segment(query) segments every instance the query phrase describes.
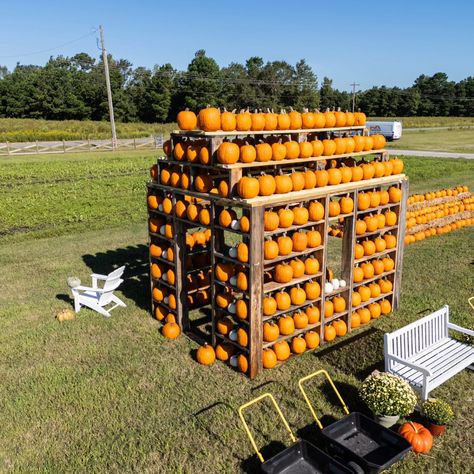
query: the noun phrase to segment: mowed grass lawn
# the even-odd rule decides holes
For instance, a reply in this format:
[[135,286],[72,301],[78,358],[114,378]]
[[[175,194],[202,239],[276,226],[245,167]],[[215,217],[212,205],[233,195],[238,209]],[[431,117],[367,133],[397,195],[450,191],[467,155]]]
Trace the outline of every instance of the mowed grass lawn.
[[413,150],[442,151],[451,152],[474,153],[474,128],[466,129],[454,129],[445,129],[435,130],[431,129],[414,131],[407,129],[403,129],[403,134],[401,139],[387,144],[387,148],[395,148]]
[[[199,366],[191,357],[197,345],[183,336],[175,341],[166,340],[159,334],[159,324],[150,317],[147,269],[145,183],[152,154],[73,156],[4,159],[0,163],[0,263],[2,270],[0,298],[0,420],[0,471],[5,472],[116,472],[217,473],[256,472],[258,463],[237,418],[236,407],[264,391],[274,392],[296,433],[321,441],[297,386],[298,378],[322,367],[330,371],[352,411],[364,410],[355,392],[366,375],[383,364],[383,334],[418,318],[420,314],[449,303],[454,323],[472,326],[473,314],[466,301],[472,295],[474,234],[470,227],[406,247],[401,305],[396,312],[327,347],[307,353],[251,381],[219,362],[210,367]],[[432,393],[452,402],[457,418],[427,456],[410,454],[406,460],[393,467],[390,472],[464,473],[474,471],[474,442],[472,430],[473,373],[466,370]],[[115,310],[110,320],[84,309],[74,321],[60,324],[53,317],[58,310],[70,307],[67,292],[66,277],[77,274],[86,285],[92,272],[104,272],[120,264],[127,264],[126,281],[119,292],[128,307]],[[466,183],[473,189],[474,165],[473,161],[406,158],[406,168],[413,193]],[[266,406],[251,411],[260,446],[274,441],[289,444],[275,414]],[[316,383],[309,390],[319,412],[340,417],[341,413],[331,398],[327,403],[321,394],[329,395],[329,389]]]

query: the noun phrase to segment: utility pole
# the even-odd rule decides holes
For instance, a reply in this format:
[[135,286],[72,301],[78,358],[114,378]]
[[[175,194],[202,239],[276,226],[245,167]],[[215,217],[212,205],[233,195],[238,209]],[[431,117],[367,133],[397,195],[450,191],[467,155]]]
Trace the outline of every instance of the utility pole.
[[352,87],[352,112],[356,111],[355,110],[355,103],[356,87],[359,86],[360,86],[360,84],[353,82],[355,83],[350,84]]
[[112,94],[110,81],[108,60],[104,42],[104,34],[102,25],[99,26],[101,45],[102,53],[106,83],[109,109],[110,120],[112,131],[112,147],[115,151],[117,144],[117,140],[115,124],[112,96]]

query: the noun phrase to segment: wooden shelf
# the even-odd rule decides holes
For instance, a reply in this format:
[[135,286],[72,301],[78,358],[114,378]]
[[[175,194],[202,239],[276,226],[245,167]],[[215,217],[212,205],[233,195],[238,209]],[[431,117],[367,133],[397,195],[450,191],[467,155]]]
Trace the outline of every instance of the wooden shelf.
[[216,309],[217,313],[221,314],[221,317],[225,317],[227,316],[231,318],[237,325],[239,324],[243,324],[247,326],[249,325],[249,321],[246,319],[241,319],[237,316],[236,315],[231,313],[225,309],[216,306],[215,311]]
[[315,157],[290,159],[274,160],[259,162],[255,161],[250,163],[245,163],[239,162],[232,164],[228,164],[216,163],[216,167],[224,169],[243,169],[252,168],[273,166],[290,165],[294,164],[318,162],[336,159],[350,158],[375,154],[381,154],[387,151],[384,149],[379,150],[375,150],[358,152],[346,154],[335,155]]
[[273,130],[251,131],[253,130],[245,131],[223,131],[221,130],[213,132],[208,132],[200,130],[185,131],[181,130],[176,130],[172,132],[172,134],[184,136],[211,137],[239,136],[244,135],[246,136],[251,135],[272,135],[293,134],[321,132],[348,131],[357,131],[364,130],[366,126],[349,126],[345,127],[319,128],[305,129]]
[[397,249],[396,250],[396,247],[391,249],[387,249],[381,252],[375,253],[374,254],[369,256],[365,256],[359,259],[355,259],[353,263],[360,263],[365,261],[379,258],[383,256],[391,253],[395,253]]
[[175,265],[174,261],[168,261],[168,260],[161,257],[151,256],[150,254],[150,258],[153,260],[155,260],[164,264],[166,264],[175,267]]
[[318,272],[317,274],[311,275],[304,275],[298,278],[293,278],[290,282],[286,283],[280,283],[272,281],[264,284],[263,292],[268,293],[276,291],[283,288],[291,287],[296,285],[318,277],[322,275],[322,272]]
[[325,247],[322,245],[314,248],[307,248],[306,250],[299,252],[291,252],[290,254],[276,257],[275,259],[268,260],[264,260],[264,265],[265,269],[273,268],[274,264],[282,261],[289,260],[299,257],[310,255],[323,249]]
[[208,202],[210,198],[219,198],[218,194],[214,195],[207,193],[203,193],[192,190],[186,189],[187,190],[177,187],[168,186],[153,182],[154,183],[149,183],[149,187],[158,189],[166,191],[170,193],[174,193],[186,195],[199,198],[204,200]]
[[328,221],[343,219],[347,217],[351,217],[354,216],[354,212],[350,212],[352,213],[340,214],[337,216],[328,216]]
[[335,313],[330,317],[329,318],[323,317],[323,324],[325,325],[331,322],[344,316],[348,315],[348,309],[345,310],[345,311],[337,313]]
[[324,293],[324,297],[325,299],[329,299],[345,291],[350,290],[350,286],[346,281],[346,286],[341,288],[341,287],[336,290],[331,291],[333,292],[328,293]]
[[263,343],[263,347],[264,349],[272,346],[275,344],[284,340],[291,339],[307,332],[320,326],[321,325],[321,321],[318,322],[314,324],[310,325],[309,325],[304,328],[300,329],[296,329],[292,334],[288,335],[282,335],[278,337],[275,341],[269,342],[264,341]]
[[245,266],[246,268],[250,268],[250,264],[247,262],[241,262],[240,260],[236,259],[217,251],[214,251],[214,255],[219,258],[223,260],[228,261],[235,264]]
[[391,296],[393,293],[393,291],[389,291],[391,292],[383,293],[379,296],[375,298],[370,298],[368,301],[364,302],[357,306],[352,308],[352,310],[353,312],[370,304],[386,298]]
[[[177,310],[175,309],[171,309],[167,304],[163,302],[159,302],[153,299],[153,304],[156,305],[164,307],[168,312],[175,313],[176,315]],[[154,313],[153,316],[154,318]]]
[[210,285],[206,285],[206,286],[201,287],[190,290],[187,290],[187,294],[191,294],[196,293],[199,291],[206,290],[210,288]]
[[230,289],[235,293],[238,294],[246,294],[248,293],[248,289],[247,291],[244,291],[240,289],[235,286],[230,284],[230,282],[224,282],[220,281],[215,278],[214,281],[214,283],[219,285],[225,288]]
[[263,316],[262,320],[265,322],[266,321],[271,320],[282,315],[287,314],[293,313],[298,311],[320,301],[321,301],[321,296],[317,298],[312,300],[307,300],[301,305],[292,305],[286,310],[279,310],[273,314],[268,316]]
[[383,234],[390,231],[398,228],[398,225],[393,225],[395,226],[390,226],[381,228],[376,230],[376,231],[367,232],[363,234],[357,234],[355,235],[356,239],[361,239],[370,236],[378,234]]
[[180,218],[176,216],[175,217],[176,220],[181,222],[194,228],[199,227],[201,227],[205,229],[210,229],[211,227],[211,225],[205,225],[200,222],[198,221],[200,220],[194,221],[187,219]]
[[172,244],[174,244],[174,240],[171,239],[163,235],[157,233],[149,232],[149,235],[155,237],[159,238],[168,242]]
[[243,206],[247,206],[251,207],[258,206],[264,206],[268,207],[275,206],[283,206],[292,203],[315,199],[332,195],[340,194],[362,188],[368,188],[391,184],[400,183],[407,177],[403,174],[398,174],[390,176],[334,185],[320,187],[282,194],[276,194],[269,196],[259,196],[249,199],[244,199],[236,197],[231,200],[227,199],[221,200],[228,205],[239,203]]
[[214,224],[214,228],[218,230],[230,232],[240,235],[249,237],[247,236],[251,235],[247,232],[242,232],[241,230],[233,229],[230,227],[223,227],[217,224]]
[[387,276],[391,275],[395,273],[395,269],[388,272],[385,272],[379,275],[375,275],[375,276],[369,279],[365,279],[361,282],[355,283],[353,283],[353,289],[355,292],[355,288],[364,285],[366,285],[376,280],[385,278]]
[[159,279],[152,277],[152,281],[156,283],[157,285],[161,285],[169,288],[175,291],[176,289],[176,285],[172,285],[165,281],[161,279]]
[[357,211],[357,215],[372,213],[375,211],[379,211],[387,209],[389,209],[400,206],[400,202],[396,203],[390,203],[385,205],[379,206],[373,208],[371,207],[365,210],[361,211]]
[[249,349],[240,345],[235,341],[233,341],[229,338],[226,336],[221,334],[216,331],[216,336],[220,339],[226,342],[231,344],[237,348],[241,351],[248,353],[249,351]]
[[205,265],[205,266],[197,268],[189,269],[186,270],[186,274],[189,274],[198,273],[202,271],[208,270],[212,268],[212,265]]
[[264,236],[270,236],[280,234],[287,232],[298,231],[296,230],[303,229],[313,227],[322,224],[324,224],[324,220],[320,220],[318,221],[308,221],[308,223],[301,225],[293,225],[289,227],[285,228],[278,228],[273,231],[264,231]]

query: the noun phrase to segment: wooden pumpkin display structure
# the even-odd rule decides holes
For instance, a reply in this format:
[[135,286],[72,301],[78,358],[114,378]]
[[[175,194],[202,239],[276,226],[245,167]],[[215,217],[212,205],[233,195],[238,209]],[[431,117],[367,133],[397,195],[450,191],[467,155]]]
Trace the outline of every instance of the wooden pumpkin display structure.
[[[382,139],[364,136],[365,115],[328,111],[320,113],[290,111],[286,113],[219,112],[211,107],[196,115],[198,131],[193,116],[187,111],[180,116],[183,130],[172,133],[166,156],[158,159],[147,187],[150,245],[150,275],[153,315],[164,323],[166,315],[172,315],[181,332],[211,344],[199,353],[200,363],[213,364],[212,346],[217,357],[252,378],[264,369],[270,369],[289,358],[334,341],[385,315],[398,306],[399,300],[408,187],[401,160],[389,160]],[[333,273],[328,271],[328,241],[340,238],[342,243],[340,278],[345,284],[335,285]],[[206,318],[192,310],[209,307]],[[366,161],[373,154],[374,160]]]

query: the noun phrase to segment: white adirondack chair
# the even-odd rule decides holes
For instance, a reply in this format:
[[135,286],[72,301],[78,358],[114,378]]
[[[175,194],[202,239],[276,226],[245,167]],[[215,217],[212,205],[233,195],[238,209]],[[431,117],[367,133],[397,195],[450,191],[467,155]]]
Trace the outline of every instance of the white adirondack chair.
[[[125,303],[116,296],[113,293],[123,281],[121,277],[126,266],[122,266],[112,272],[108,275],[92,274],[92,287],[78,286],[71,289],[74,299],[74,305],[76,313],[80,311],[81,306],[85,306],[107,317],[111,316],[110,311],[119,306],[126,307]],[[104,281],[104,285],[100,288],[97,281]],[[115,304],[108,309],[104,308],[113,302]]]

